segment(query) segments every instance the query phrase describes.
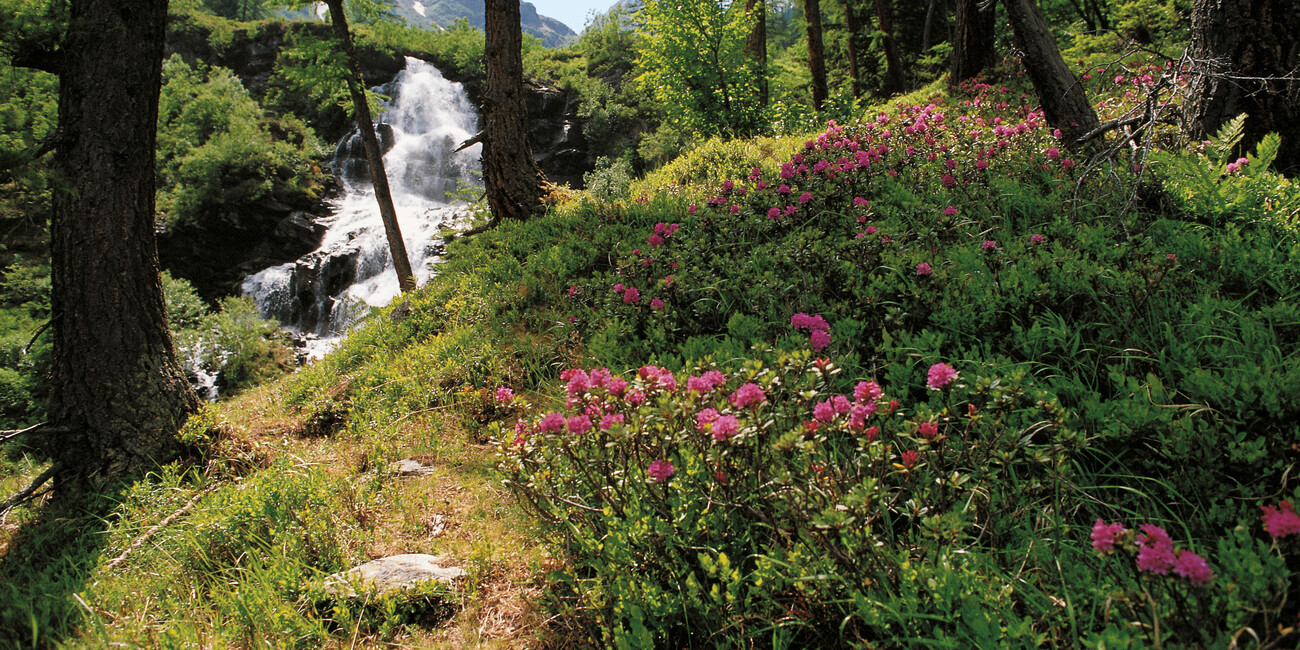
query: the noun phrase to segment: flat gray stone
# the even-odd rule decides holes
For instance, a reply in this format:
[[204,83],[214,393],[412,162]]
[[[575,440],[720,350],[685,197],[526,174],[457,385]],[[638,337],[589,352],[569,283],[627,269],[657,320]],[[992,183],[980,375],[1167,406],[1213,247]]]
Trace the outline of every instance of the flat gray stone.
[[424,465],[420,461],[413,459],[403,459],[393,464],[393,470],[397,473],[403,476],[424,476],[432,474],[436,471],[434,467],[430,465]]
[[424,554],[401,554],[371,561],[348,570],[330,575],[324,579],[324,590],[331,595],[353,598],[358,596],[357,587],[372,589],[379,595],[408,589],[432,581],[451,585],[456,579],[466,575],[466,571],[458,566],[441,566],[448,562],[447,558]]

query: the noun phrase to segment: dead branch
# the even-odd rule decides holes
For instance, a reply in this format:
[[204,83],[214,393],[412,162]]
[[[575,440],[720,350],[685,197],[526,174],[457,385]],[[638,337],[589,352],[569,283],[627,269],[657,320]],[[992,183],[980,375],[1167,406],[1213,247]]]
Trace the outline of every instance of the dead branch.
[[23,429],[13,430],[8,430],[0,431],[0,444],[19,437],[26,434],[35,432],[41,429],[49,426],[48,422],[42,422]]
[[34,479],[30,484],[0,504],[0,516],[6,515],[9,511],[30,499],[38,489],[52,478],[62,467],[60,463],[55,463],[48,468]]
[[169,515],[132,542],[124,551],[105,566],[105,571],[111,571],[123,563],[132,551],[136,550],[165,527],[181,516],[192,510],[201,498],[214,491],[221,486],[223,482],[217,482],[210,485],[190,499],[184,506]]

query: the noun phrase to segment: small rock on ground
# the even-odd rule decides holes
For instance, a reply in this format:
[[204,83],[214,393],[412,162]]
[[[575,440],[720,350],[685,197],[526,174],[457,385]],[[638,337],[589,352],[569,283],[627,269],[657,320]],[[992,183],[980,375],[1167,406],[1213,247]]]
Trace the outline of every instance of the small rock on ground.
[[423,554],[401,554],[371,561],[348,570],[330,575],[324,581],[325,592],[335,596],[357,597],[356,586],[365,585],[374,589],[381,596],[396,591],[408,589],[430,581],[435,581],[450,584],[457,578],[466,575],[466,571],[459,567],[441,565],[449,562],[445,557]]

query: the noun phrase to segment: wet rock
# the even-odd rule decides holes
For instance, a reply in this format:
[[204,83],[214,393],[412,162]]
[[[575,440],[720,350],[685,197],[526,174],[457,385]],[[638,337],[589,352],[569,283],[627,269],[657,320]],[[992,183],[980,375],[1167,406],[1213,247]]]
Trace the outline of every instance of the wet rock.
[[417,587],[430,582],[438,582],[449,585],[467,574],[464,569],[454,566],[443,566],[450,563],[448,558],[424,554],[403,554],[374,560],[345,571],[333,574],[324,579],[324,590],[331,595],[353,598],[359,597],[358,589],[381,596]]

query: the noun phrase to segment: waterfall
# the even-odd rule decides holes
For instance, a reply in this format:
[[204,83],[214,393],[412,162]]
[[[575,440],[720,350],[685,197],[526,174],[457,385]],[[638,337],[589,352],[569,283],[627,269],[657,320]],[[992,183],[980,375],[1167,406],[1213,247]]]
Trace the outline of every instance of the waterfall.
[[[334,162],[335,173],[343,182],[344,194],[333,203],[333,214],[321,222],[327,227],[320,248],[294,262],[264,269],[245,278],[241,292],[253,298],[264,316],[274,318],[288,330],[325,339],[336,338],[370,308],[388,305],[400,292],[359,137],[356,131],[339,142]],[[479,144],[455,154],[454,148],[477,132],[477,116],[461,84],[447,81],[435,66],[408,56],[404,71],[378,91],[389,96],[377,124],[390,188],[413,271],[421,283],[429,278],[441,251],[435,240],[441,228],[463,221],[464,211],[452,204],[446,193],[456,190],[459,180],[472,181],[479,165]]]

